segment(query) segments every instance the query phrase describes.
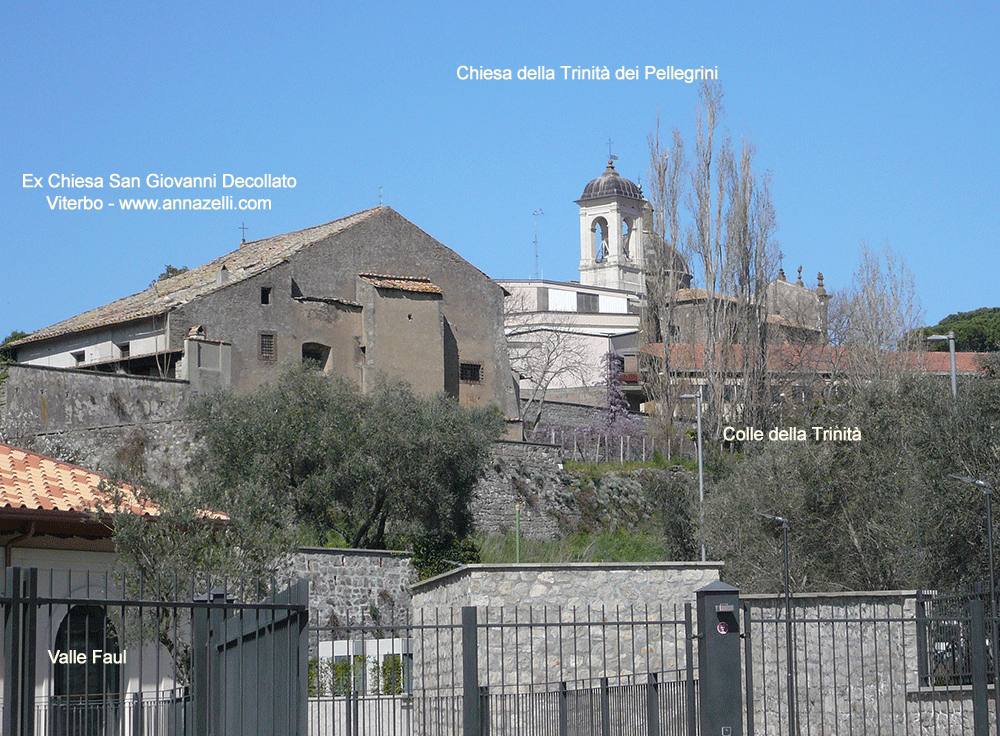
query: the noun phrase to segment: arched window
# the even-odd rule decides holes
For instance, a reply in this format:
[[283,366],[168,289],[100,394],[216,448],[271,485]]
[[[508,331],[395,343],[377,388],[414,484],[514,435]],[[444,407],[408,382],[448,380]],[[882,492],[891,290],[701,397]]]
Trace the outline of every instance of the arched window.
[[597,217],[592,223],[591,229],[592,233],[592,244],[594,251],[595,261],[600,262],[604,261],[607,257],[609,252],[609,231],[607,221],[602,217]]
[[630,258],[630,237],[632,230],[632,220],[629,218],[623,218],[622,225],[622,255],[626,258]]
[[119,731],[121,664],[124,658],[120,652],[117,634],[103,607],[91,605],[78,605],[71,608],[59,626],[54,644],[56,660],[53,665],[52,702],[50,718],[52,736],[101,736]]

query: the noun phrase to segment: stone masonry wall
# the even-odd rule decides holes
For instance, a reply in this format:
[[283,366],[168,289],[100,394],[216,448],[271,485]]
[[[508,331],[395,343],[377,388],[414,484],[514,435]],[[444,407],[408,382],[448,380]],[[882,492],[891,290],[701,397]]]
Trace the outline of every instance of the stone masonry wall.
[[410,619],[410,585],[416,578],[416,572],[411,562],[411,553],[386,551],[316,548],[301,548],[291,558],[288,572],[292,577],[310,580],[310,625],[325,627],[368,626],[403,624]]
[[[515,527],[515,516],[520,505],[520,533],[526,539],[557,539],[572,531],[587,531],[611,527],[638,528],[656,511],[643,490],[642,473],[664,471],[637,471],[609,472],[587,477],[563,469],[563,456],[558,447],[553,445],[509,442],[497,442],[493,449],[483,477],[476,488],[472,506],[477,531],[492,534],[512,533]],[[670,472],[683,472],[678,468]]]

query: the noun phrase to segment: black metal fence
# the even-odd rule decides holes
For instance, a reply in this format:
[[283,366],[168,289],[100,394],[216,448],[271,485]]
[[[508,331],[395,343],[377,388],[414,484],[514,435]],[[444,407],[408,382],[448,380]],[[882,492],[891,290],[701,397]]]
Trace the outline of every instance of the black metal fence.
[[684,612],[659,609],[482,609],[470,608],[418,611],[418,619],[393,627],[310,628],[310,689],[309,732],[312,736],[422,734],[474,735],[533,734],[553,736],[639,734],[670,736],[696,734],[697,681],[694,656],[695,636],[690,607]]
[[274,580],[233,581],[207,576],[198,579],[130,580],[119,574],[9,568],[0,584],[0,603],[3,609],[3,734],[13,736],[184,736],[188,734],[304,734],[307,713],[305,640],[308,611],[306,584],[301,582],[281,591]]
[[[983,596],[945,597],[926,594],[850,594],[834,598],[795,597],[789,622],[782,597],[744,599],[745,630],[749,631],[747,693],[747,735],[902,734],[945,736],[996,734],[997,712],[996,691],[988,693],[993,678],[991,620]],[[790,627],[791,651],[786,647]]]

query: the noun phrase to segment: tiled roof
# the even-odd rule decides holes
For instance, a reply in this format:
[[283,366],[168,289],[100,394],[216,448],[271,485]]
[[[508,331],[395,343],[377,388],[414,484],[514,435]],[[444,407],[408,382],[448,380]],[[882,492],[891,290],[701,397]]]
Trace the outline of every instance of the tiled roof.
[[[43,511],[85,513],[94,510],[96,505],[109,505],[110,499],[99,487],[102,481],[108,481],[106,477],[94,472],[26,450],[0,443],[0,514],[6,509],[33,512]],[[126,508],[133,513],[151,516],[157,514],[154,508],[134,502]]]
[[[161,314],[203,295],[258,274],[279,264],[307,246],[350,228],[378,213],[383,208],[376,208],[357,213],[328,223],[303,230],[245,243],[235,251],[178,275],[155,283],[144,291],[118,300],[42,329],[12,344],[16,346],[66,334]],[[228,282],[223,285],[217,285],[217,274],[224,265],[228,274]]]
[[[833,372],[838,367],[863,362],[864,354],[850,348],[827,345],[775,345],[768,349],[768,362],[770,370],[781,371],[796,370],[800,371]],[[950,354],[945,352],[897,352],[885,354],[886,359],[895,360],[900,365],[928,373],[945,375],[950,374]],[[677,369],[687,371],[704,371],[706,346],[702,344],[675,343],[670,345],[670,364]],[[980,361],[986,354],[982,353],[956,353],[956,373],[963,375],[975,375],[981,372]],[[742,347],[738,345],[716,346],[716,351],[734,367],[742,362]],[[656,343],[644,347],[643,351],[660,358],[664,357],[664,343]]]
[[359,278],[371,284],[377,288],[395,289],[404,291],[443,294],[442,290],[427,278],[419,277],[396,276],[377,274],[359,274]]

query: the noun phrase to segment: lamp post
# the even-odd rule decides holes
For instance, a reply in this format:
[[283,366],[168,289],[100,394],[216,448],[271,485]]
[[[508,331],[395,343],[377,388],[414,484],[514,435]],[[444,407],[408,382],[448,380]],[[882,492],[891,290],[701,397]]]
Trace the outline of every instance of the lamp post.
[[797,734],[796,721],[797,702],[795,698],[795,661],[792,640],[792,630],[790,584],[788,549],[788,535],[789,523],[786,518],[754,511],[760,516],[782,524],[783,542],[784,585],[786,614],[786,681],[788,705],[789,734]]
[[926,342],[945,340],[949,340],[950,356],[951,386],[952,389],[953,400],[957,401],[956,361],[955,346],[955,336],[954,331],[950,331],[945,335],[932,335],[925,338]]
[[[700,523],[703,528],[704,518],[704,488],[703,465],[702,424],[702,398],[700,390],[698,394],[689,394],[681,395],[680,398],[685,399],[696,399],[697,407],[697,439],[698,461],[699,489],[699,507]],[[704,543],[701,546],[701,561],[706,562],[706,549]]]

